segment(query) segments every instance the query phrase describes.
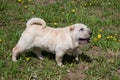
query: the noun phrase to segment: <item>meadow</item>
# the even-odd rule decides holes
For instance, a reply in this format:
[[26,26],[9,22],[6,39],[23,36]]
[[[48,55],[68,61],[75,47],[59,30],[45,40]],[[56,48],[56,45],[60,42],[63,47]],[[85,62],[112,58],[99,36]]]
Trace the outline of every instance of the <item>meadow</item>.
[[[120,80],[120,4],[119,6],[120,0],[0,0],[0,80]],[[74,56],[71,56],[65,55],[63,62],[65,66],[62,68],[58,66],[57,65],[55,61],[55,55],[53,54],[49,54],[48,52],[42,51],[42,53],[45,57],[44,61],[37,60],[39,59],[29,50],[21,54],[19,58],[18,57],[18,62],[12,62],[11,58],[12,52],[12,48],[14,47],[26,26],[26,21],[33,17],[39,17],[45,20],[48,26],[54,27],[55,28],[68,26],[77,23],[83,23],[85,24],[92,30],[93,34],[90,43],[85,45],[80,45],[79,49],[82,54],[79,56],[80,62],[76,63],[73,57]]]

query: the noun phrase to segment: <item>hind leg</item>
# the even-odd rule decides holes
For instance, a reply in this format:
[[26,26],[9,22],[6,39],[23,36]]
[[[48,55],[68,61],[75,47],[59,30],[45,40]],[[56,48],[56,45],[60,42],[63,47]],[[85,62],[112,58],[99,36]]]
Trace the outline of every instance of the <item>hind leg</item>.
[[17,57],[19,54],[20,53],[24,51],[33,47],[33,46],[34,33],[33,32],[29,30],[25,30],[22,35],[16,46],[13,48],[12,53],[12,61],[17,61]]
[[25,50],[21,48],[21,47],[17,45],[13,48],[12,53],[12,61],[16,62],[17,61],[17,57],[19,54],[20,53],[24,51]]
[[33,48],[33,52],[40,60],[44,60],[44,58],[42,54],[41,53],[40,49],[35,47]]
[[12,61],[17,61],[17,57],[18,55],[26,50],[31,48],[33,46],[26,44],[22,45],[18,44],[13,48],[12,53]]

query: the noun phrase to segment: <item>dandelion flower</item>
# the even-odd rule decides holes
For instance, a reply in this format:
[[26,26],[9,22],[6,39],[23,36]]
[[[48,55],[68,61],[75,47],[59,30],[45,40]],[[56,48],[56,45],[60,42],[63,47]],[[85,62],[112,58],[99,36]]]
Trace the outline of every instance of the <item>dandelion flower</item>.
[[107,40],[108,39],[111,37],[107,36]]
[[117,41],[120,42],[120,40]]
[[101,34],[98,34],[97,38],[99,39],[103,36]]
[[18,2],[22,2],[22,0],[18,0]]
[[114,63],[116,61],[113,59],[107,60],[111,63]]
[[33,14],[34,14],[34,11],[30,12]]
[[31,2],[31,0],[27,0],[30,2]]
[[72,3],[75,3],[75,1],[72,1]]
[[24,2],[25,1],[20,2],[23,4]]
[[94,41],[97,41],[97,38],[94,38]]
[[104,30],[101,29],[98,31],[102,32]]
[[2,39],[0,39],[0,42],[2,42]]
[[75,13],[75,9],[72,9],[72,12]]
[[64,12],[61,13],[64,14]]
[[30,57],[28,57],[27,56],[26,61],[29,61],[30,59]]
[[113,38],[113,36],[110,36],[110,38]]
[[111,3],[112,2],[107,3],[110,5]]
[[85,7],[87,4],[84,4]]
[[54,21],[54,25],[57,25],[56,21],[55,23]]
[[90,3],[89,5],[91,6],[93,4]]

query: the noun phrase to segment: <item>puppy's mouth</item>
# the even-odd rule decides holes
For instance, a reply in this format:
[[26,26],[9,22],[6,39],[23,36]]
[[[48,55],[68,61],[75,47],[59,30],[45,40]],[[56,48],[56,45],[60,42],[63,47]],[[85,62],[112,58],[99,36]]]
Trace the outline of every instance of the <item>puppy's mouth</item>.
[[90,42],[90,38],[79,38],[78,41],[79,39],[79,44],[89,43]]

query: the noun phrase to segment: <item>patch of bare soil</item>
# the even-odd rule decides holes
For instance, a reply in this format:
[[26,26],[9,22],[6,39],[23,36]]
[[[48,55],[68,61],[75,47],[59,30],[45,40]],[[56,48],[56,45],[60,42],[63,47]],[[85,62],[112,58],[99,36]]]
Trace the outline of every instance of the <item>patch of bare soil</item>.
[[78,66],[75,71],[71,71],[66,74],[63,78],[63,80],[84,80],[86,78],[86,74],[84,72],[88,69],[87,65],[78,65]]
[[108,58],[116,58],[114,57],[120,58],[120,52],[119,51],[115,52],[110,50],[107,50],[106,53],[107,53],[106,56]]
[[95,55],[99,55],[104,52],[103,51],[100,47],[93,47],[86,52],[88,54]]
[[[91,64],[92,60],[90,57],[96,57],[97,59],[98,56],[102,56],[102,55],[107,58],[110,59],[108,58],[120,57],[120,54],[119,54],[116,52],[108,50],[109,51],[105,51],[98,47],[93,47],[89,48],[86,52],[85,50],[85,54],[83,51],[83,55],[82,53],[80,59],[81,57],[83,62],[84,61],[88,63],[90,62]],[[89,69],[90,66],[86,64],[81,63],[79,64],[78,64],[77,68],[73,71],[69,71],[64,77],[63,75],[63,80],[85,80],[85,79],[87,76],[85,73],[86,70]],[[117,72],[113,72],[116,74],[120,75],[120,70],[115,71]]]
[[[64,77],[63,75],[63,80],[84,80],[85,79],[87,75],[86,76],[85,71],[90,67],[88,65],[81,63],[79,64],[78,64],[77,68],[73,71],[68,72]],[[85,54],[84,51],[82,55],[81,53],[80,59],[81,57],[82,61],[89,62],[87,63],[91,62],[91,60],[89,56],[88,57],[89,53],[91,55],[99,55],[101,51],[101,49],[97,47],[93,47],[87,51],[86,52]],[[84,46],[79,47],[82,49],[83,47]],[[80,49],[80,51],[81,51],[81,50]],[[88,54],[88,55],[87,56],[87,54]]]

